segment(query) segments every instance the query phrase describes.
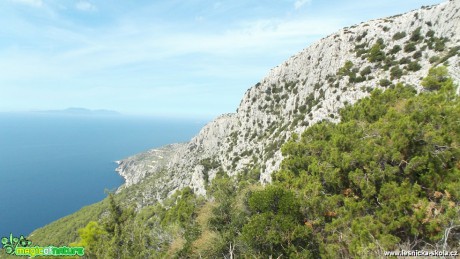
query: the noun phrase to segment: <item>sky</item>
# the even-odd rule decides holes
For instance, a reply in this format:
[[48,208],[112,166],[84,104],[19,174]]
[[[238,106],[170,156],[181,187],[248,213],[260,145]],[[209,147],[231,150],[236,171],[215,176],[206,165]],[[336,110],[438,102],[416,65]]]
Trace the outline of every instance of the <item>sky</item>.
[[19,0],[0,0],[0,112],[18,112],[63,109],[74,107],[114,110],[124,114],[176,117],[213,118],[224,113],[235,112],[245,91],[266,76],[269,70],[316,41],[344,27],[369,20],[406,12],[426,5],[439,4],[442,0],[382,0],[378,1],[358,0],[240,0],[216,1],[194,0]]

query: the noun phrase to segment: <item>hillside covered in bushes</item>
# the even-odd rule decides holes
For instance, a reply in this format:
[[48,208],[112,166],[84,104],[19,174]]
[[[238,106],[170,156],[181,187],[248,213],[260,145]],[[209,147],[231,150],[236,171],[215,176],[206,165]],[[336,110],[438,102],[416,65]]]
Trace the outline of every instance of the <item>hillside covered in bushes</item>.
[[[384,251],[434,249],[459,250],[460,232],[460,102],[454,84],[444,66],[432,67],[422,82],[424,89],[419,95],[411,85],[398,84],[385,91],[375,89],[370,96],[340,110],[341,122],[336,124],[326,121],[311,126],[301,136],[295,135],[282,146],[284,158],[280,170],[274,173],[272,184],[263,186],[258,181],[258,172],[254,171],[232,177],[222,170],[207,186],[207,197],[195,195],[189,187],[179,191],[163,203],[145,207],[138,211],[126,204],[121,205],[122,196],[109,195],[103,206],[108,210],[97,220],[93,220],[79,230],[73,244],[85,246],[87,258],[159,258],[163,257],[198,258],[235,258],[239,257],[276,258],[307,258],[380,257]],[[40,242],[51,242],[56,240],[40,238]]]

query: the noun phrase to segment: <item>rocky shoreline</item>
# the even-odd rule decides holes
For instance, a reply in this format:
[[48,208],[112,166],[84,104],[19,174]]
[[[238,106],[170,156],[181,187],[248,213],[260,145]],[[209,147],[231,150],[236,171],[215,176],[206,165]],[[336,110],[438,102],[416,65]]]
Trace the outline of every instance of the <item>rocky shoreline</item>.
[[175,144],[171,144],[158,148],[152,149],[142,153],[136,154],[127,158],[120,160],[114,162],[118,164],[118,167],[114,170],[126,181],[123,185],[118,188],[117,192],[127,187],[131,186],[140,182],[144,178],[151,174],[161,170],[166,167],[172,156],[180,149],[186,145],[183,143],[177,143]]

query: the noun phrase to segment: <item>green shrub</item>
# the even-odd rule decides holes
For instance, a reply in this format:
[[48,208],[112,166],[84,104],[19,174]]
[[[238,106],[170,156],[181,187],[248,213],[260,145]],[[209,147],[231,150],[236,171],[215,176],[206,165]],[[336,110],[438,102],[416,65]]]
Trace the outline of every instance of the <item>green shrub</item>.
[[[343,67],[341,67],[337,73],[337,75],[342,76],[346,76],[351,74],[352,73],[352,69],[354,64],[350,61],[348,61],[350,60],[346,61]],[[315,89],[316,91],[316,88]]]
[[415,42],[416,42],[422,39],[423,36],[421,34],[421,27],[418,27],[417,29],[412,32],[410,39],[410,41]]
[[418,58],[422,57],[422,51],[417,51],[411,56],[415,59],[419,59]]
[[441,59],[440,58],[439,56],[433,56],[429,58],[429,62],[432,64],[437,62]]
[[356,38],[357,43],[358,42],[360,41],[367,35],[367,31],[365,31],[360,35]]
[[369,53],[368,60],[371,62],[379,62],[384,60],[385,58],[385,53],[382,51],[383,47],[381,43],[378,42],[374,44],[369,51]]
[[460,46],[455,46],[457,47],[450,48],[447,54],[440,59],[439,63],[443,63],[447,61],[449,58],[455,56],[455,55],[459,56],[460,54]]
[[409,42],[411,43],[407,43],[404,47],[404,51],[407,53],[412,52],[416,50],[416,44],[413,42]]
[[434,37],[435,32],[433,30],[429,30],[425,35],[425,36],[430,38]]
[[364,77],[365,76],[371,73],[372,71],[371,72],[371,68],[372,67],[368,66],[366,67],[362,70],[360,71],[360,75]]
[[310,256],[310,249],[311,230],[305,227],[300,212],[300,203],[294,192],[287,189],[276,186],[267,186],[264,190],[253,192],[248,199],[248,207],[251,215],[247,224],[244,225],[242,232],[242,237],[246,244],[260,256],[263,258],[268,258],[274,255],[279,258],[290,257],[302,258],[305,256]]
[[398,32],[393,35],[393,40],[399,40],[405,37],[406,37],[407,33],[406,35],[406,32]]
[[438,66],[440,67],[433,67],[429,69],[428,76],[423,79],[421,83],[424,88],[428,90],[438,90],[442,87],[446,85],[452,85],[452,79],[448,76],[448,72],[447,68],[443,66]]
[[366,79],[365,77],[359,76],[355,78],[354,81],[356,83],[364,82]]
[[[317,239],[311,243],[320,242],[321,252],[310,258],[381,258],[381,250],[397,249],[410,240],[418,240],[411,249],[422,249],[427,246],[434,246],[444,241],[445,233],[451,226],[460,224],[460,213],[458,206],[460,195],[460,154],[457,149],[460,142],[458,126],[460,119],[460,109],[458,98],[452,91],[427,93],[417,95],[415,89],[399,84],[393,88],[384,91],[374,90],[369,98],[362,99],[353,106],[348,106],[341,111],[341,120],[339,124],[324,122],[313,125],[303,134],[284,145],[282,149],[284,159],[280,170],[273,175],[273,183],[288,190],[296,190],[306,226],[314,230]],[[456,229],[447,246],[458,247],[460,230]],[[275,199],[266,197],[260,204],[275,203]],[[305,258],[294,254],[291,258]],[[267,220],[265,225],[276,222]],[[273,230],[272,224],[266,229]]]
[[408,57],[404,57],[399,60],[399,64],[407,64],[412,60]]
[[379,85],[383,87],[387,87],[387,86],[391,85],[392,81],[391,81],[387,79],[383,79],[379,80]]
[[394,58],[394,56],[387,56],[384,61],[384,66],[382,67],[385,71],[392,67],[393,66],[397,65],[398,63]]
[[395,54],[397,53],[402,49],[400,45],[394,45],[393,47],[389,52],[389,54]]
[[438,52],[444,51],[445,47],[445,41],[444,41],[441,39],[437,40],[435,40],[434,50]]
[[414,62],[410,62],[407,66],[407,70],[412,71],[417,71],[421,69],[421,65],[416,61],[412,61]]
[[394,66],[396,67],[392,67],[390,71],[391,80],[397,79],[401,78],[401,77],[403,73],[403,71],[398,67],[400,66]]

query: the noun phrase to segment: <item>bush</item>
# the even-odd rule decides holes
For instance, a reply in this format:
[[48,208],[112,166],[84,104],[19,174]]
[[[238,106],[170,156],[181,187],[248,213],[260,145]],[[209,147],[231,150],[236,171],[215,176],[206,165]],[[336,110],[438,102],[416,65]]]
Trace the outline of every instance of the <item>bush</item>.
[[432,64],[437,62],[441,59],[440,58],[439,56],[433,56],[429,58],[429,62]]
[[421,31],[421,27],[418,27],[417,29],[412,32],[410,39],[410,41],[415,42],[416,42],[422,39]]
[[303,257],[302,255],[309,247],[311,233],[310,229],[305,227],[299,210],[300,206],[299,200],[293,192],[284,188],[273,186],[269,186],[263,190],[252,193],[248,200],[248,205],[251,216],[248,222],[243,228],[242,233],[242,237],[246,244],[264,258],[268,258],[272,255],[282,257]]
[[428,90],[438,90],[443,86],[448,84],[452,84],[452,79],[448,77],[448,72],[447,68],[443,66],[438,66],[440,67],[433,67],[429,69],[428,76],[423,79],[421,83],[424,88]]
[[[444,240],[446,231],[449,227],[460,224],[458,205],[460,194],[460,154],[457,149],[460,142],[458,126],[460,119],[460,104],[453,91],[416,94],[415,89],[399,84],[392,89],[374,90],[369,98],[362,99],[353,106],[344,108],[340,113],[341,123],[322,122],[311,126],[301,137],[287,143],[282,149],[284,159],[280,171],[274,173],[273,182],[289,191],[294,189],[299,196],[300,209],[305,219],[305,226],[313,229],[316,238],[311,243],[320,242],[321,253],[311,258],[381,258],[381,250],[397,249],[410,240],[412,249],[422,249],[427,246],[434,247]],[[447,246],[458,247],[460,230],[456,229]],[[276,203],[274,198],[267,197],[259,203]],[[273,229],[273,225],[266,227],[267,231]],[[276,199],[279,203],[285,198],[281,197]]]
[[396,67],[392,67],[391,71],[390,69],[391,80],[397,79],[401,78],[401,77],[403,73],[403,71],[398,67],[400,66],[394,66]]
[[438,52],[444,51],[445,47],[445,41],[441,39],[436,39],[438,40],[435,40],[434,50]]
[[425,35],[425,36],[430,38],[434,37],[435,32],[433,30],[429,30]]
[[411,60],[411,59],[407,57],[404,57],[399,60],[399,64],[408,64]]
[[396,45],[388,52],[391,54],[395,54],[397,53],[402,49],[400,45]]
[[366,79],[365,77],[359,76],[355,78],[354,78],[353,82],[356,83],[364,82]]
[[385,71],[389,69],[389,68],[398,64],[398,62],[394,60],[394,56],[387,56],[384,61],[384,66],[382,67]]
[[416,44],[412,42],[407,44],[404,47],[404,51],[407,53],[412,52],[416,50]]
[[406,37],[406,32],[398,32],[393,35],[393,40],[399,40],[405,37]]
[[347,75],[351,70],[352,66],[353,68],[353,63],[350,61],[346,61],[343,67],[339,69],[338,74],[341,76]]
[[371,62],[379,62],[384,60],[385,58],[385,54],[382,50],[382,44],[379,42],[378,42],[374,44],[369,51],[369,55],[368,60]]
[[407,70],[412,71],[417,71],[421,69],[421,65],[416,61],[412,61],[414,62],[410,62],[407,67]]
[[387,79],[382,79],[379,81],[379,85],[383,87],[387,87],[387,86],[391,85],[392,81],[391,81]]
[[371,68],[372,67],[368,66],[366,67],[362,70],[360,71],[360,75],[364,77],[365,76],[371,73]]
[[417,59],[421,57],[422,57],[422,52],[420,51],[418,51],[414,53],[412,57],[415,59]]
[[365,31],[360,35],[356,38],[357,43],[358,42],[360,41],[367,35],[367,31]]

